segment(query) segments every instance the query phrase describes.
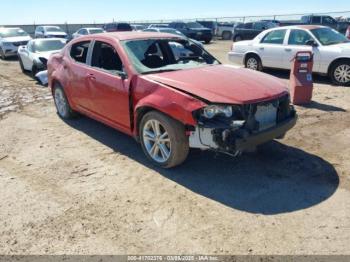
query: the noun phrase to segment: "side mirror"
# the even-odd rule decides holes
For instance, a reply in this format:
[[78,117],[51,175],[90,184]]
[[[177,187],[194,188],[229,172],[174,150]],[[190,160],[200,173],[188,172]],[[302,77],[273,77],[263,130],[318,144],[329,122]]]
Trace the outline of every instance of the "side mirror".
[[314,47],[318,47],[318,45],[314,40],[310,40],[306,42],[306,45]]
[[121,71],[122,72],[118,72],[118,74],[121,78],[123,80],[127,79],[128,76],[127,75],[125,72]]

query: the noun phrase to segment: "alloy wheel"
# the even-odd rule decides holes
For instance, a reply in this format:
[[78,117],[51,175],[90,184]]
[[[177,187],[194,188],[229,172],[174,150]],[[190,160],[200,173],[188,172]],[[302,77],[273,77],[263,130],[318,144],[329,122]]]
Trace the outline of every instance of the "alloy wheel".
[[143,130],[143,135],[142,133],[144,145],[150,157],[155,161],[159,163],[164,163],[170,159],[171,153],[171,141],[168,133],[160,122],[153,119],[145,123]]
[[61,88],[56,88],[54,98],[56,107],[58,112],[61,117],[65,117],[68,113],[68,109],[67,102],[66,98]]

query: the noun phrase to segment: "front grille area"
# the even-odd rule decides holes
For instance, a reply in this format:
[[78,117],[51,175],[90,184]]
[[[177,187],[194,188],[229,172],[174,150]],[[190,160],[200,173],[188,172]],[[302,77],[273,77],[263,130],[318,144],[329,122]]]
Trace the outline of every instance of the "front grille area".
[[18,42],[13,42],[13,45],[17,47],[19,46],[26,45],[27,45],[28,41],[22,41]]

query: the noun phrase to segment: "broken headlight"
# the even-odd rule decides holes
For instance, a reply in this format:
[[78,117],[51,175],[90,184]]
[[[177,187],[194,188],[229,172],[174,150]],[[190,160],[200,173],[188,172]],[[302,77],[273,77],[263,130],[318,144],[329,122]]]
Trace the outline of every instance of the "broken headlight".
[[212,119],[218,115],[222,115],[228,118],[232,117],[233,113],[233,111],[232,106],[231,106],[212,105],[205,107],[202,111],[202,116],[208,119]]

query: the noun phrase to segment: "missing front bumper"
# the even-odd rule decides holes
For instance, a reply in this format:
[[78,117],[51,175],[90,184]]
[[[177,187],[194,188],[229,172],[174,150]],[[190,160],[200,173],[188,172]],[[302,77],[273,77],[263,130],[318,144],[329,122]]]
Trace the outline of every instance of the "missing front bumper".
[[250,133],[246,130],[242,128],[237,130],[228,129],[224,130],[221,129],[196,127],[195,131],[191,132],[189,139],[190,147],[193,148],[197,148],[205,150],[211,150],[225,152],[235,154],[238,152],[242,152],[249,151],[253,148],[257,146],[268,142],[278,138],[282,137],[291,129],[295,126],[298,118],[296,114],[292,114],[294,115],[280,123],[279,123],[273,127],[263,131],[255,133]]

